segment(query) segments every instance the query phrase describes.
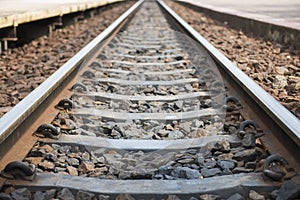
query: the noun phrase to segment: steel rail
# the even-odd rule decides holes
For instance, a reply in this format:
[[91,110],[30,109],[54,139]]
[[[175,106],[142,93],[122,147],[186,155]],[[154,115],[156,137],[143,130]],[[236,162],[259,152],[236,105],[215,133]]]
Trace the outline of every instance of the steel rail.
[[106,29],[82,49],[73,57],[68,61],[38,87],[34,90],[19,103],[14,107],[10,111],[0,118],[0,144],[25,120],[28,116],[48,98],[50,94],[54,92],[69,75],[77,69],[80,65],[100,43],[110,36],[112,32],[116,30],[119,26],[122,23],[140,6],[143,1],[144,0],[140,0],[135,4],[123,14]]
[[[254,188],[258,191],[273,191],[275,186],[277,187],[278,183],[274,183],[270,181],[265,181],[261,173],[238,174],[215,177],[210,177],[205,179],[185,180],[121,180],[100,180],[99,178],[85,177],[75,177],[67,175],[40,173],[37,173],[35,178],[32,182],[16,180],[5,180],[5,184],[13,185],[19,187],[27,187],[32,189],[37,188],[69,188],[75,190],[82,190],[95,193],[115,194],[124,193],[141,195],[172,194],[185,194],[183,195],[210,193],[214,192],[215,194],[222,195],[226,194],[228,197],[234,193],[239,193]],[[168,144],[168,150],[180,149],[181,150],[184,144],[188,143],[191,147],[195,147],[199,148],[216,139],[226,139],[230,145],[241,142],[233,136],[213,136],[200,139],[191,139],[172,141],[156,141],[150,140],[146,142],[135,140],[121,140],[96,138],[81,136],[63,135],[57,140],[51,140],[45,139],[46,143],[66,144],[83,145],[89,148],[99,148],[99,146],[116,149],[134,149],[138,150],[143,149],[148,151],[165,149],[164,147]],[[111,32],[105,31],[107,34],[100,39],[87,50],[86,55],[80,55],[77,59],[73,58],[70,66],[65,67],[67,71],[59,71],[55,74],[63,79],[71,73],[67,69],[73,71],[89,56],[89,52],[96,48],[100,42],[107,38]],[[53,83],[57,81],[54,78],[46,80],[53,92],[63,82]],[[37,108],[50,94],[45,91],[47,84],[37,91],[42,92],[45,96],[41,101],[36,103]],[[175,113],[168,115],[173,120],[172,116],[179,115]],[[32,111],[28,110],[26,115],[29,116]],[[141,1],[137,3],[136,9],[141,3]],[[116,24],[116,27],[110,31],[118,29]],[[3,182],[0,177],[0,184]],[[137,116],[137,114],[132,114],[132,116]],[[12,114],[11,117],[17,117]],[[196,113],[198,117],[200,113]],[[60,73],[64,72],[64,75]],[[142,114],[140,116],[146,116]]]
[[209,53],[221,66],[232,78],[239,85],[245,90],[246,90],[248,94],[260,107],[263,110],[268,114],[271,119],[275,121],[286,134],[300,147],[300,120],[296,117],[276,100],[250,78],[236,66],[218,50],[204,38],[193,28],[180,17],[161,0],[158,0],[159,3],[172,17],[179,24],[198,42],[206,49]]

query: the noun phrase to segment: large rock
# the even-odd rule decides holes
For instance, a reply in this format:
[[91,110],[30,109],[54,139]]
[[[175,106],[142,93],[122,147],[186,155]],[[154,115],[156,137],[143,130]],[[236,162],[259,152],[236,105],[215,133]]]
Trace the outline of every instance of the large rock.
[[237,193],[233,195],[228,198],[227,200],[245,200],[245,198],[238,193]]
[[78,172],[76,168],[72,166],[68,166],[67,169],[68,173],[72,176],[78,176]]
[[212,152],[220,151],[221,152],[229,152],[230,150],[230,144],[229,142],[225,140],[220,140],[222,141],[212,142],[208,143],[206,146],[207,149]]
[[62,189],[62,190],[58,192],[57,197],[58,199],[67,200],[75,200],[75,197],[74,196],[69,189],[65,188]]
[[201,173],[197,170],[186,167],[177,167],[171,172],[171,176],[178,178],[195,179],[199,179],[201,177]]
[[252,200],[265,200],[265,197],[264,196],[259,194],[255,191],[254,190],[250,190],[249,194],[249,198]]
[[247,133],[243,138],[242,141],[242,145],[247,148],[251,147],[255,147],[256,146],[255,141],[256,140],[255,135],[251,133]]
[[174,169],[174,167],[169,164],[168,164],[161,166],[159,169],[159,174],[165,174],[169,175]]
[[254,149],[245,149],[247,150],[240,151],[235,154],[234,157],[237,161],[241,161],[242,160],[246,162],[253,161],[256,159],[256,150]]
[[230,160],[219,160],[218,162],[217,160],[217,165],[223,169],[223,170],[226,169],[233,169],[235,166],[235,162]]
[[18,189],[12,192],[11,195],[14,199],[21,200],[31,200],[31,192],[26,188],[20,188],[22,189]]
[[94,164],[91,162],[87,162],[85,161],[81,163],[78,168],[78,171],[84,174],[88,173],[89,172],[94,171]]
[[76,195],[76,200],[91,200],[96,196],[92,193],[91,193],[83,191],[78,191]]
[[198,156],[197,161],[200,167],[207,168],[211,168],[215,167],[216,163],[217,163],[214,158],[212,158],[204,159],[203,157],[199,157]]
[[300,193],[300,186],[292,181],[291,180],[289,181],[285,181],[287,182],[283,183],[281,187],[278,191],[277,195],[276,200],[291,200],[297,197],[299,197]]
[[177,139],[185,137],[184,136],[184,135],[181,131],[175,130],[171,131],[170,131],[168,135],[168,138],[173,139]]
[[203,177],[207,178],[205,177],[211,177],[216,175],[222,172],[221,171],[219,168],[206,169],[208,168],[202,168],[201,171],[201,175],[202,173]]
[[285,87],[286,85],[287,87],[288,82],[287,84],[287,79],[286,77],[281,75],[276,75],[278,76],[275,76],[273,83],[273,88],[276,89],[281,89]]
[[216,200],[220,199],[220,196],[215,195],[211,194],[202,194],[204,195],[200,195],[200,200]]

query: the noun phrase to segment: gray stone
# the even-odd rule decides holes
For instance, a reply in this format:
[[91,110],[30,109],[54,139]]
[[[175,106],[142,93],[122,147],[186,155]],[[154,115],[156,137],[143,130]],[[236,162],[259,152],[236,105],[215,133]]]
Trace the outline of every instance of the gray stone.
[[200,168],[198,165],[194,164],[193,163],[190,167],[194,169],[199,170]]
[[246,149],[246,148],[242,146],[238,146],[238,147],[233,148],[232,147],[231,152],[235,154],[242,151]]
[[186,167],[177,167],[171,172],[171,176],[178,178],[195,179],[199,179],[201,177],[201,173],[197,170]]
[[227,200],[245,200],[245,198],[238,193],[237,193],[233,195],[228,198]]
[[83,161],[90,161],[90,154],[88,152],[84,152],[84,154],[83,152],[81,157]]
[[154,174],[154,173],[156,170],[157,169],[146,167],[148,166],[136,166],[132,173],[132,176],[135,178],[143,179],[147,179],[151,178]]
[[196,128],[200,128],[204,127],[204,122],[196,119],[192,121],[192,126]]
[[217,151],[224,152],[229,152],[230,150],[230,144],[229,142],[225,140],[220,140],[222,141],[212,142],[208,143],[206,146],[206,148],[209,148],[207,149],[213,152]]
[[183,159],[177,160],[178,163],[183,164],[189,164],[194,162],[194,159],[190,158],[185,158],[187,159]]
[[75,200],[75,197],[74,196],[69,189],[65,188],[64,188],[60,191],[59,191],[56,198],[64,200]]
[[104,194],[98,196],[98,200],[110,200],[110,196],[108,195],[102,195]]
[[114,154],[104,154],[103,156],[108,164],[113,164],[117,162],[116,158]]
[[50,153],[48,154],[44,157],[44,158],[49,161],[53,162],[57,162],[58,160],[57,156],[51,153]]
[[57,150],[61,147],[60,145],[56,144],[51,144],[51,148]]
[[278,195],[278,190],[275,190],[271,192],[270,195],[272,199],[276,199],[276,198]]
[[17,189],[11,193],[11,195],[14,199],[21,200],[30,200],[31,198],[31,192],[26,188],[20,188],[22,189]]
[[234,174],[241,173],[248,173],[253,172],[253,169],[247,169],[243,167],[237,167],[232,170],[232,171]]
[[242,141],[242,145],[247,148],[251,147],[255,147],[256,146],[255,141],[256,140],[255,135],[251,133],[247,133],[243,138]]
[[202,176],[206,178],[207,177],[211,177],[216,175],[222,172],[221,171],[219,168],[206,169],[208,168],[202,168],[201,171]]
[[83,191],[78,191],[76,195],[76,200],[92,200],[95,195],[92,193],[87,192]]
[[278,191],[278,196],[277,194],[276,200],[289,200],[293,199],[297,197],[299,197],[300,193],[300,186],[292,181],[290,180],[285,182],[284,182]]
[[249,162],[245,163],[245,168],[250,169],[255,169],[256,168],[256,164],[258,164],[254,161],[255,162]]
[[219,174],[222,175],[229,175],[233,174],[231,170],[227,168],[226,168]]
[[63,145],[65,146],[61,146],[58,150],[58,152],[64,154],[69,154],[67,153],[71,152],[71,147],[67,145]]
[[234,156],[233,153],[229,152],[231,153],[224,153],[218,156],[217,155],[218,160],[232,160],[233,156]]
[[181,131],[175,130],[174,131],[170,131],[168,135],[168,138],[179,139],[179,138],[183,138],[184,136],[184,135]]
[[195,155],[198,153],[198,149],[187,149],[185,152],[188,154]]
[[46,153],[45,149],[35,148],[34,148],[30,151],[29,156],[32,157],[43,157]]
[[234,161],[226,160],[218,160],[217,163],[217,165],[223,169],[223,170],[226,169],[233,169],[235,167],[235,163]]
[[164,179],[169,180],[175,180],[176,178],[172,176],[167,175],[163,175]]
[[76,158],[69,158],[65,161],[67,161],[69,165],[74,166],[79,166],[79,160]]
[[36,200],[48,200],[45,198],[45,194],[42,192],[40,191],[38,191],[34,193],[33,199]]
[[159,173],[162,174],[168,174],[169,175],[174,169],[174,167],[168,164],[164,165],[159,168]]
[[56,193],[56,189],[49,189],[51,190],[47,190],[43,193],[45,194],[45,199],[51,199],[55,197]]
[[[168,152],[170,153],[166,153],[162,155],[153,153],[150,154],[153,154],[153,158],[155,159],[150,160],[149,164],[153,167],[158,168],[163,165],[167,164],[169,162],[174,159],[175,155],[175,152]],[[144,160],[146,160],[145,158]]]
[[242,160],[246,162],[253,161],[256,159],[256,150],[254,149],[245,149],[247,150],[240,151],[235,154],[234,157],[237,161],[241,161]]
[[15,200],[8,194],[4,193],[0,193],[0,199],[3,200]]
[[55,167],[55,170],[54,168],[55,173],[58,173],[66,171],[66,168],[62,167]]
[[202,194],[204,195],[200,195],[200,200],[216,200],[220,199],[220,197],[216,195],[210,194]]
[[167,199],[168,200],[181,200],[178,196],[174,195],[169,195]]
[[155,174],[152,178],[152,179],[159,180],[163,180],[164,179],[164,175],[162,174]]
[[99,195],[98,198],[98,200],[110,200],[110,196],[108,195]]
[[135,198],[134,198],[129,194],[121,194],[117,196],[116,199],[117,200],[135,200]]
[[110,166],[109,169],[109,173],[114,175],[118,175],[120,171],[119,170],[119,169],[114,166]]
[[209,169],[215,167],[217,162],[213,159],[215,158],[211,158],[205,159],[202,157],[198,157],[197,161],[200,167],[207,168]]
[[121,163],[122,162],[126,165],[134,166],[137,165],[138,160],[132,158],[128,158],[124,157],[126,158],[121,159]]
[[230,135],[236,133],[237,129],[235,126],[229,126],[228,129],[228,131]]
[[256,191],[250,190],[249,194],[249,198],[252,200],[265,200],[265,197],[264,196],[257,193]]
[[119,179],[126,180],[126,179],[130,179],[132,176],[132,172],[128,171],[126,171],[122,170],[121,172],[120,170],[119,176],[118,174]]
[[180,123],[178,127],[179,127],[180,130],[187,134],[191,133],[190,132],[191,124],[190,122],[184,122]]

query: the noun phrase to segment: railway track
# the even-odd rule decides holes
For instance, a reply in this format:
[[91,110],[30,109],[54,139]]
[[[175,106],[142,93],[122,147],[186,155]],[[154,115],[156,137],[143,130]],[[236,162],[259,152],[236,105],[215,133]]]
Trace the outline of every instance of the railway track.
[[14,108],[0,119],[1,135],[1,198],[12,199],[49,199],[53,198],[64,199],[240,199],[261,199],[265,198],[290,199],[299,197],[299,157],[296,153],[299,149],[299,120],[255,84],[176,15],[162,1],[139,1],[108,28]]

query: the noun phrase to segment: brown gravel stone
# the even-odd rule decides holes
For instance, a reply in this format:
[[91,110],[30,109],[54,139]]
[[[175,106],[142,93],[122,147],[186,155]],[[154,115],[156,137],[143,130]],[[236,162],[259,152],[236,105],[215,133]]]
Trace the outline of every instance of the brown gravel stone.
[[68,166],[67,169],[70,175],[74,176],[78,176],[78,172],[76,168],[71,166]]
[[53,170],[55,166],[54,163],[50,162],[45,160],[44,162],[43,160],[43,162],[39,164],[39,168],[40,167],[45,170]]
[[83,162],[79,165],[78,170],[78,171],[83,172],[81,173],[85,174],[89,172],[94,170],[94,164],[90,162]]
[[[272,42],[257,38],[249,37],[242,32],[230,28],[226,25],[212,19],[202,13],[193,10],[178,4],[171,1],[167,1],[167,4],[194,28],[205,38],[210,42],[234,63],[276,99],[282,103],[288,109],[300,119],[300,92],[299,88],[300,80],[300,51]],[[288,105],[286,103],[294,103]],[[290,97],[294,97],[291,100]]]
[[0,117],[10,110],[10,108],[14,106],[53,73],[85,45],[93,39],[115,20],[122,13],[130,7],[135,2],[131,1],[125,1],[127,2],[100,9],[100,14],[92,18],[79,21],[77,25],[72,25],[63,29],[53,32],[51,40],[48,36],[41,37],[29,43],[19,47],[11,49],[0,54]]

